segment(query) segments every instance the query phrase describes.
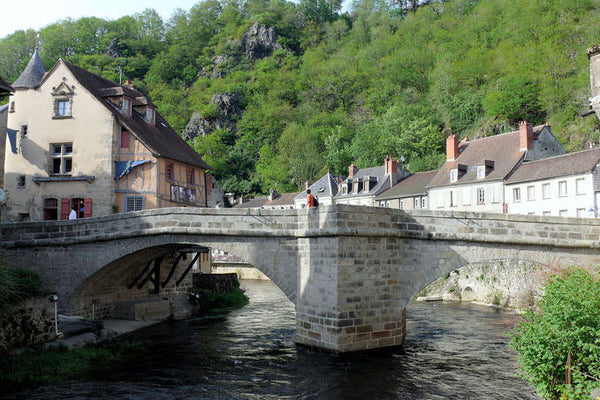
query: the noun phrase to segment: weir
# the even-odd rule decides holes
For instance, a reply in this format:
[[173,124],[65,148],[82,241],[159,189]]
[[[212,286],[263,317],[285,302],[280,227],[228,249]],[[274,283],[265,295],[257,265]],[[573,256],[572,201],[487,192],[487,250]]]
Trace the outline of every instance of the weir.
[[[575,265],[586,267],[600,264],[600,222],[592,219],[465,213],[444,213],[424,210],[407,213],[402,210],[342,205],[296,210],[167,208],[68,221],[12,223],[3,225],[0,244],[9,263],[39,272],[48,288],[58,291],[61,309],[70,313],[83,315],[93,307],[91,291],[101,283],[116,290],[125,285],[128,276],[140,276],[149,262],[167,254],[197,248],[217,248],[236,255],[268,276],[296,306],[296,342],[335,352],[361,351],[401,345],[405,334],[405,307],[412,297],[427,285],[448,272],[471,263],[505,258],[530,261],[559,268]],[[169,290],[183,290],[187,283],[173,277]],[[174,277],[182,276],[173,269]],[[190,263],[180,263],[186,269]]]

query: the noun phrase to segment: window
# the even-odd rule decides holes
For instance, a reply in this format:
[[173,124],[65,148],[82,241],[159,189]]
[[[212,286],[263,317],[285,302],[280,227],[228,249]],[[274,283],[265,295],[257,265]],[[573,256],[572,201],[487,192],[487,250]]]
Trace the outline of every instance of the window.
[[406,209],[405,208],[405,206],[404,199],[401,199],[399,204],[399,208],[402,210]]
[[188,186],[194,186],[195,184],[195,172],[193,168],[190,168],[186,169],[186,181]]
[[456,201],[454,193],[454,191],[450,191],[449,193],[450,197],[450,207],[455,207],[456,205]]
[[13,101],[10,102],[9,112],[15,112],[15,102]]
[[567,215],[567,210],[565,209],[561,210],[559,210],[559,216],[564,217],[568,216]]
[[17,178],[17,187],[20,188],[25,188],[26,184],[26,179],[25,175],[18,175]]
[[527,200],[530,201],[535,200],[535,187],[533,186],[528,186],[527,189]]
[[455,168],[450,170],[450,182],[452,183],[457,182],[458,178],[458,169]]
[[143,210],[143,204],[144,204],[142,196],[127,196],[125,200],[125,212],[127,212],[138,211]]
[[542,214],[544,216],[549,216],[551,215],[551,211],[547,210],[545,211],[543,211]]
[[577,216],[578,218],[582,218],[586,217],[586,212],[585,208],[579,208],[575,211],[577,212]]
[[414,209],[419,209],[420,207],[420,198],[416,197],[415,199],[414,197]]
[[131,99],[128,98],[124,96],[123,98],[121,112],[122,114],[130,117],[132,115],[131,108]]
[[546,183],[542,185],[542,197],[545,199],[549,199],[550,197],[550,184],[548,183]]
[[165,180],[168,181],[173,181],[174,179],[173,163],[169,162],[166,162],[165,165]]
[[578,195],[585,194],[585,179],[583,178],[579,178],[577,179],[576,180],[576,194]]
[[21,128],[21,134],[22,136],[26,136],[28,132],[28,125],[22,125]]
[[423,197],[421,199],[421,207],[422,209],[426,209],[426,199],[427,198]]
[[565,181],[559,181],[558,184],[559,192],[559,196],[566,196],[567,194],[567,182]]
[[54,113],[53,118],[71,118],[71,98],[58,97],[60,98],[55,98],[54,103]]
[[477,179],[484,179],[486,175],[486,166],[484,165],[478,165],[477,168]]
[[514,188],[513,191],[513,201],[517,202],[521,200],[521,193],[520,188]]
[[73,148],[72,144],[51,144],[52,152],[52,169],[51,173],[55,175],[70,175],[72,171],[72,156]]
[[145,117],[144,116],[146,123],[147,123],[152,126],[155,126],[155,112],[154,108],[150,107],[148,107],[146,108]]
[[44,200],[44,220],[57,220],[58,218],[58,200],[55,198],[49,198]]
[[342,194],[348,194],[348,187],[347,183],[344,183],[342,186]]
[[85,217],[85,202],[83,198],[75,198],[71,199],[71,207],[76,211],[77,215],[77,219],[80,219]]
[[483,188],[478,188],[477,191],[477,204],[481,205],[485,204],[485,189]]
[[389,201],[384,202],[386,203],[385,206],[386,208],[390,208],[391,206],[391,202]]
[[122,129],[121,132],[121,148],[129,148],[130,144],[130,132],[125,129]]

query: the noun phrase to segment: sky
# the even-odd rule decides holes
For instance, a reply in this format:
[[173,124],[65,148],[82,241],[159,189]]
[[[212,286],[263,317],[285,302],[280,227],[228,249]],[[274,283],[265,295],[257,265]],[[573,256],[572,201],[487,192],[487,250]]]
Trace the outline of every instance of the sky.
[[2,18],[0,24],[0,38],[3,38],[17,30],[33,29],[37,31],[42,28],[53,23],[67,18],[78,19],[82,17],[96,17],[109,20],[114,20],[126,15],[131,15],[149,8],[156,10],[161,16],[165,22],[172,16],[174,10],[178,8],[188,11],[200,0],[51,0],[2,0]]

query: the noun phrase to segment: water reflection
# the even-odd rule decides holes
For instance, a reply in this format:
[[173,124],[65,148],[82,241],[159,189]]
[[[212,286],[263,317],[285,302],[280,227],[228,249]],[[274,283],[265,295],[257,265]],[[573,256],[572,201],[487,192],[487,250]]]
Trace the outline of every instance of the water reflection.
[[293,341],[295,324],[294,307],[272,283],[249,281],[243,284],[252,301],[250,305],[225,316],[160,324],[135,333],[147,351],[133,363],[103,376],[88,376],[22,393],[10,398],[30,399],[289,399],[536,399],[535,394],[515,373],[514,353],[508,348],[505,333],[514,324],[516,317],[480,307],[437,303],[412,303],[407,310],[407,335],[404,347],[393,354],[338,356],[296,347]]

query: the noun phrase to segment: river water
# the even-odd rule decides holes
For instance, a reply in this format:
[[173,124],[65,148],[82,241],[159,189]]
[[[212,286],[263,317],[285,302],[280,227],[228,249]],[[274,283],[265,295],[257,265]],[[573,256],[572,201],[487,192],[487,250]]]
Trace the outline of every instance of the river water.
[[133,333],[146,350],[141,357],[119,369],[95,376],[83,376],[79,379],[62,382],[11,395],[12,399],[270,399],[536,399],[534,391],[516,375],[515,353],[508,347],[506,333],[515,323],[517,316],[478,306],[436,303],[411,303],[407,309],[407,335],[402,349],[382,354],[334,355],[296,346],[293,341],[295,325],[293,306],[272,282],[244,281],[242,285],[251,301],[249,305],[223,316],[158,324]]

